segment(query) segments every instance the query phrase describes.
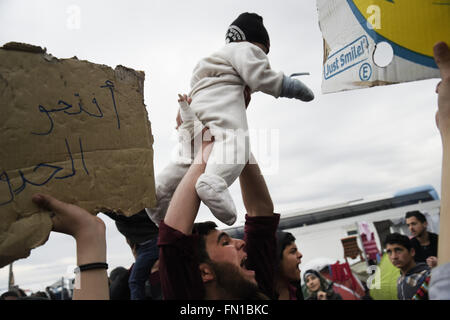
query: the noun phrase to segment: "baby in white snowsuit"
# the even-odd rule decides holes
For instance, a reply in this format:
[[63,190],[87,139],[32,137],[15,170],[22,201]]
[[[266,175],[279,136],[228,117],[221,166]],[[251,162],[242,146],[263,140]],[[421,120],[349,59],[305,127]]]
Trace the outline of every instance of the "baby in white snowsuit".
[[[183,123],[180,129],[186,129],[193,133],[194,123],[198,118],[204,126],[209,128],[214,140],[214,145],[208,160],[205,171],[197,180],[196,191],[202,201],[220,221],[231,226],[236,221],[236,209],[228,188],[239,176],[249,159],[250,151],[248,137],[248,128],[244,98],[244,89],[247,85],[252,92],[260,91],[275,97],[295,98],[304,101],[310,101],[314,99],[312,91],[298,80],[286,76],[281,72],[276,72],[271,69],[267,56],[270,46],[270,41],[261,16],[253,13],[242,13],[230,26],[226,35],[226,45],[220,50],[208,57],[201,60],[194,69],[189,96],[192,100],[190,107],[184,99],[180,99],[180,112]],[[158,224],[164,217],[174,191],[189,167],[190,162],[180,159],[169,164],[156,178],[157,208],[147,209],[148,216]],[[189,155],[193,160],[193,153]]]

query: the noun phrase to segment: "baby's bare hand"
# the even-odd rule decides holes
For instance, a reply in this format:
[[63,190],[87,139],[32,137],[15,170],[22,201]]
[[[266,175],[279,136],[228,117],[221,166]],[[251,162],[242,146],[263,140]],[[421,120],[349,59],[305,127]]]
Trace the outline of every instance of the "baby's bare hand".
[[186,94],[180,95],[182,94],[178,94],[179,97],[178,102],[182,102],[186,101],[189,105],[192,101],[192,98],[188,97]]

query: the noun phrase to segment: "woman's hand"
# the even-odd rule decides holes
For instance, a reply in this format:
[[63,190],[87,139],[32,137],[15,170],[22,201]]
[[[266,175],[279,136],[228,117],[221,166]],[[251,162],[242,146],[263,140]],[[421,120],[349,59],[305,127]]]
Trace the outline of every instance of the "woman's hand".
[[320,300],[327,300],[327,296],[325,292],[321,291],[320,290],[317,294],[317,299]]

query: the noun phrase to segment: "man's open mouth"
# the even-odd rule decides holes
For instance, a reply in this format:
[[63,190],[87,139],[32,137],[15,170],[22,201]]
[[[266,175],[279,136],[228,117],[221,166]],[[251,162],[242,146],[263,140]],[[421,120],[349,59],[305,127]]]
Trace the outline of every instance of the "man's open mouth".
[[244,257],[241,261],[240,266],[245,269],[247,269],[247,257]]

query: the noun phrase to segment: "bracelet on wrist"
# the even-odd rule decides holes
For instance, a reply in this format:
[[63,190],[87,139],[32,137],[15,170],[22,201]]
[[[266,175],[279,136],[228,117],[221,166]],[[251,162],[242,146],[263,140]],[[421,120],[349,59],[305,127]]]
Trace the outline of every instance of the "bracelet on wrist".
[[81,265],[77,267],[74,269],[74,273],[78,273],[84,271],[98,269],[108,269],[108,264],[106,263],[99,262],[95,263],[92,263]]

